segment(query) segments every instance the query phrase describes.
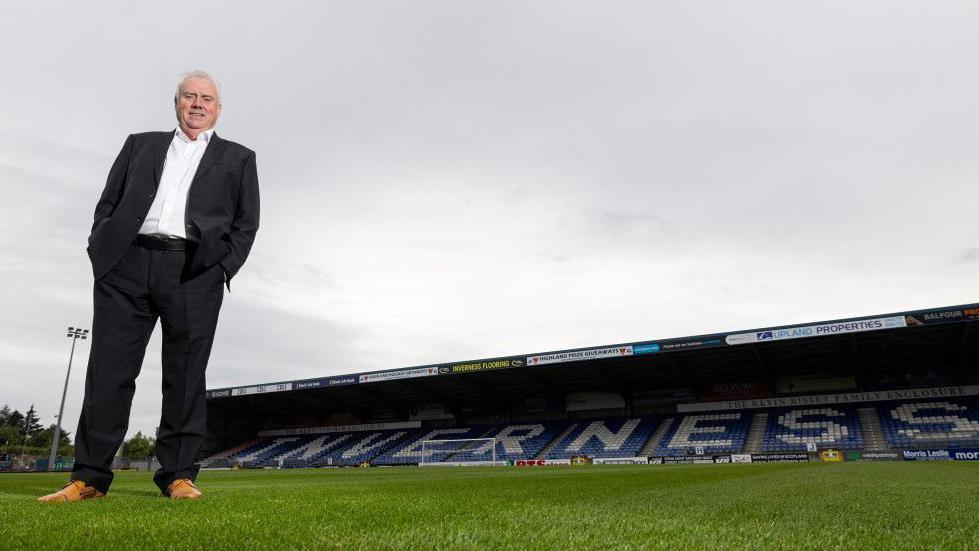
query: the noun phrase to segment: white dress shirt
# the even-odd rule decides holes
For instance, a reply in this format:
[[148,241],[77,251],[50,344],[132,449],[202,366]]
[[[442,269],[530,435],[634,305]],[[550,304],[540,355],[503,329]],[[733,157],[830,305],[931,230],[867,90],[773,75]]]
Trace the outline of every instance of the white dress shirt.
[[163,170],[154,200],[139,231],[140,234],[152,234],[183,238],[187,238],[185,226],[185,214],[187,203],[188,192],[202,157],[215,130],[211,129],[199,133],[196,140],[192,140],[178,127],[168,149]]

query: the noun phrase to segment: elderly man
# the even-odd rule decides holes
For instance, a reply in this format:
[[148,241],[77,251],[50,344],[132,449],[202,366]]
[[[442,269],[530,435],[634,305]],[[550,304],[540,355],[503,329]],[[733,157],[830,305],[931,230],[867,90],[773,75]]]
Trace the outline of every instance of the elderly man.
[[129,135],[109,172],[107,182],[96,208],[88,248],[95,278],[93,336],[82,411],[77,429],[75,461],[70,483],[56,493],[41,497],[39,501],[60,502],[102,497],[107,493],[113,477],[111,462],[126,433],[135,384],[148,341],[158,318],[162,328],[163,403],[155,453],[161,465],[154,478],[163,495],[176,500],[202,497],[194,482],[198,471],[196,463],[206,432],[205,371],[225,290],[246,259],[258,229],[259,197],[255,152],[213,133],[221,108],[219,84],[206,72],[196,71],[181,76],[174,100],[178,129]]

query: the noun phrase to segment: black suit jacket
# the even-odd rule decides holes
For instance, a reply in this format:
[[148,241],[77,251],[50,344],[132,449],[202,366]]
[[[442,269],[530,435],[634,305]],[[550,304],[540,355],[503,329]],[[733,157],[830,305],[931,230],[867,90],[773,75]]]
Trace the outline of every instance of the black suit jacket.
[[[215,133],[211,138],[189,188],[185,218],[185,226],[188,238],[196,239],[196,246],[189,248],[184,277],[193,278],[219,263],[230,281],[242,266],[252,246],[259,224],[259,193],[255,153],[241,145],[221,138]],[[128,246],[133,242],[153,202],[174,131],[133,134],[127,138],[120,153],[110,169],[105,188],[96,206],[88,250],[95,278],[100,279],[117,264]]]

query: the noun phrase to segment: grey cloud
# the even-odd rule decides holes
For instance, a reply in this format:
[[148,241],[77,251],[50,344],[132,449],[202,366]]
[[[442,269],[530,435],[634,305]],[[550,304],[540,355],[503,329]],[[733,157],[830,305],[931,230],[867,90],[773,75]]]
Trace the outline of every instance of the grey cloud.
[[955,261],[956,264],[967,264],[974,263],[979,261],[979,247],[970,247],[961,251],[957,257]]

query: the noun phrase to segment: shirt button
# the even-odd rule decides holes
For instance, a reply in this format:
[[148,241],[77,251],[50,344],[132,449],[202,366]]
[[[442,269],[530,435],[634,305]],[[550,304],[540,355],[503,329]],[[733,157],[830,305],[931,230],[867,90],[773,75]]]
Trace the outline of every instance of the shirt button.
[[149,198],[152,198],[150,199],[154,198],[155,194],[151,193],[150,195],[149,193]]
[[142,218],[140,217],[136,217],[136,222],[141,222],[142,220]]

